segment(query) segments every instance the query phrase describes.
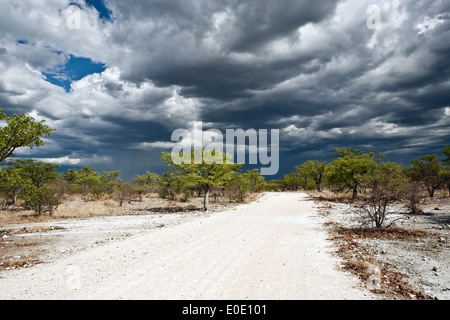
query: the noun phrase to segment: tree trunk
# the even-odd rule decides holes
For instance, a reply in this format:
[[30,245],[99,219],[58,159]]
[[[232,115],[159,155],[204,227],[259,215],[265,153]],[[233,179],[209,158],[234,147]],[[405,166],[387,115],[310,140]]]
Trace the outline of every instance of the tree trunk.
[[351,185],[353,192],[352,199],[355,200],[356,200],[358,193],[359,182],[353,177],[353,185]]
[[209,193],[210,189],[208,185],[205,189],[204,200],[204,211],[208,211],[209,205]]
[[320,175],[315,178],[316,190],[319,192],[321,192],[321,185],[322,175]]
[[431,187],[427,187],[427,189],[431,198],[435,197],[434,196],[434,193],[435,189],[433,187],[429,188]]
[[355,200],[356,199],[358,194],[357,189],[359,188],[355,187],[353,188],[353,192],[352,199]]

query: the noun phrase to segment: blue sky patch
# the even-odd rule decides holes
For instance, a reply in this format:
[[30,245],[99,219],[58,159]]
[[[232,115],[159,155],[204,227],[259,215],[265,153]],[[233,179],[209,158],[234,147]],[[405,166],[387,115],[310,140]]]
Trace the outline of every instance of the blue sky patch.
[[43,72],[43,74],[46,78],[47,81],[53,84],[64,88],[66,92],[70,92],[70,86],[73,81],[79,80],[90,74],[99,73],[103,72],[106,68],[105,64],[93,62],[91,59],[82,57],[75,57],[70,55],[68,60],[64,66],[58,66],[55,72]]
[[104,0],[86,0],[86,4],[89,6],[93,6],[99,13],[99,17],[102,19],[109,20],[111,20],[111,16],[112,12],[106,6],[104,2]]

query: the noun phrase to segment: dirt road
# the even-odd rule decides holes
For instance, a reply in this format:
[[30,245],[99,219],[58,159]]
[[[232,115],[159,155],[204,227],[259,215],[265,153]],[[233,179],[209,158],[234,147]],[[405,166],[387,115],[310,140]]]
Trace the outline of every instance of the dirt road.
[[313,201],[304,194],[294,193],[267,193],[257,201],[234,209],[188,220],[180,224],[154,229],[68,255],[49,263],[40,264],[27,269],[5,271],[0,276],[0,299],[286,299],[290,300],[305,299],[372,299],[372,295],[361,286],[356,278],[339,270],[339,260],[331,253],[333,249],[321,224]]

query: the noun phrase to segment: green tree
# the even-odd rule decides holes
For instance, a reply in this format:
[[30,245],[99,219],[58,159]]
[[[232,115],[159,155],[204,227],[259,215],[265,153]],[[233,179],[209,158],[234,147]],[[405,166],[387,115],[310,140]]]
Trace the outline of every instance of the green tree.
[[162,153],[161,159],[168,164],[172,173],[179,177],[181,177],[188,182],[201,186],[204,193],[204,210],[207,211],[209,207],[209,194],[212,187],[216,187],[223,188],[228,181],[232,179],[232,173],[241,169],[242,165],[240,164],[235,164],[228,160],[231,156],[215,149],[209,150],[196,150],[192,149],[189,154],[180,153],[180,158],[187,160],[177,164],[173,162],[171,153]]
[[21,189],[22,191],[19,195],[25,202],[24,206],[28,209],[34,210],[37,215],[48,213],[52,215],[54,211],[61,201],[61,189],[55,185],[59,175],[55,170],[61,166],[30,159],[18,159],[7,163],[8,167],[20,176]]
[[442,161],[442,163],[445,165],[444,166],[440,172],[443,182],[446,186],[448,190],[450,197],[450,146],[445,146],[442,151],[445,157]]
[[303,172],[303,174],[312,179],[312,180],[315,184],[316,188],[316,190],[320,192],[321,190],[321,186],[326,167],[326,162],[322,162],[315,160],[310,160],[302,164],[298,170],[298,171]]
[[450,166],[450,145],[445,147],[442,150],[442,151],[445,156],[445,157],[442,161],[445,165]]
[[249,187],[249,191],[253,193],[253,192],[257,192],[261,191],[264,187],[265,183],[265,178],[261,174],[259,169],[254,169],[250,170],[250,169],[244,173],[244,177],[248,180],[250,184]]
[[55,130],[44,124],[44,120],[37,122],[32,116],[25,114],[15,114],[11,117],[8,117],[0,108],[0,120],[5,121],[6,125],[0,128],[0,164],[2,164],[10,157],[14,156],[14,153],[17,148],[27,147],[32,149],[33,147],[45,145],[45,141],[41,137],[49,136]]
[[71,191],[75,193],[80,193],[85,195],[89,193],[91,189],[91,187],[99,182],[100,177],[98,173],[95,169],[89,166],[85,166],[79,169],[70,169],[63,173],[63,178],[69,183]]
[[358,194],[358,190],[361,186],[361,183],[365,175],[369,174],[376,168],[377,164],[375,160],[375,154],[371,152],[369,153],[365,153],[360,149],[351,150],[351,148],[337,148],[335,152],[338,154],[338,157],[333,159],[331,163],[327,165],[325,174],[328,182],[333,185],[334,185],[340,189],[347,189],[353,192],[352,198],[356,199]]
[[420,159],[415,159],[411,161],[412,165],[406,171],[411,178],[415,181],[419,181],[424,184],[428,192],[430,197],[434,197],[435,192],[443,182],[442,176],[440,174],[443,168],[439,161],[439,157],[435,154],[421,156]]
[[102,171],[100,176],[102,181],[109,183],[113,183],[118,182],[118,180],[119,176],[121,172],[120,170],[118,171]]
[[59,175],[55,170],[61,166],[53,164],[39,161],[32,159],[16,159],[7,163],[8,167],[16,171],[21,177],[24,185],[31,185],[37,188],[48,184],[55,181],[59,176]]
[[72,192],[82,194],[87,200],[91,197],[98,199],[105,194],[112,194],[115,188],[119,186],[122,182],[117,179],[122,171],[103,171],[100,175],[93,167],[85,166],[79,169],[70,169],[63,173],[63,177],[69,184]]
[[275,179],[273,180],[265,181],[264,184],[264,189],[262,190],[267,191],[276,192],[282,190],[283,190],[283,184],[282,179]]
[[281,181],[283,189],[288,190],[294,191],[298,191],[299,187],[305,182],[304,177],[297,172],[291,172],[291,173],[283,175]]
[[159,193],[159,196],[166,199],[174,200],[176,195],[182,192],[184,188],[187,183],[185,177],[179,175],[174,172],[170,171],[162,174],[159,180],[159,184],[161,189]]
[[38,188],[27,188],[24,197],[25,202],[24,207],[34,211],[36,215],[42,215],[48,213],[51,217],[54,212],[62,201],[62,194],[61,190],[56,183],[51,183]]
[[242,202],[244,201],[246,192],[250,191],[252,182],[251,180],[252,172],[250,171],[245,172],[247,173],[242,173],[235,171],[236,172],[232,172],[231,177],[226,183],[226,188],[231,191],[234,190],[236,191],[236,196],[239,201]]
[[0,189],[2,192],[4,197],[3,202],[3,208],[6,208],[10,203],[12,198],[12,202],[17,208],[17,201],[19,193],[21,192],[25,184],[24,185],[23,179],[20,173],[17,168],[12,167],[8,166],[0,168]]
[[448,191],[450,197],[450,166],[448,166],[442,168],[439,173],[442,183],[444,184]]
[[294,172],[286,176],[288,184],[289,183],[296,183],[297,181],[301,181],[301,185],[302,185],[304,190],[308,190],[308,184],[310,180],[309,174],[303,165],[300,165],[295,167],[296,172]]
[[161,178],[158,174],[148,171],[143,175],[137,175],[132,179],[133,184],[140,187],[142,191],[142,193],[149,192],[153,192],[157,191],[160,184],[160,180]]
[[116,188],[123,184],[123,181],[119,180],[119,178],[121,171],[119,170],[117,171],[102,171],[100,175],[100,180],[98,185],[97,183],[97,186],[100,191],[100,196],[106,193],[107,194],[112,194]]

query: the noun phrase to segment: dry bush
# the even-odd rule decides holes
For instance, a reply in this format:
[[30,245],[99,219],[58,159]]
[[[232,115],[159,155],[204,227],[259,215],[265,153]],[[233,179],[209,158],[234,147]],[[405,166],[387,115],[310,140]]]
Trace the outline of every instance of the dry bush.
[[416,182],[408,182],[401,193],[401,198],[406,202],[406,206],[409,210],[408,214],[424,214],[424,213],[420,205],[426,197],[422,192],[423,188],[423,184]]

